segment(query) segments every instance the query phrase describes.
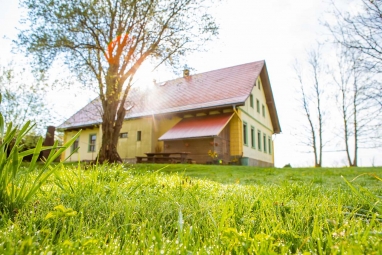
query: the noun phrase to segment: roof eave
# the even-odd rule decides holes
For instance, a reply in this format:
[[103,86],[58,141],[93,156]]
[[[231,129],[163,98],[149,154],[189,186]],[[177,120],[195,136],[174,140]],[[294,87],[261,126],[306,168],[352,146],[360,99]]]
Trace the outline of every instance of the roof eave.
[[264,60],[264,65],[260,73],[260,77],[262,82],[266,98],[266,102],[270,115],[274,134],[278,134],[281,133],[281,128],[274,99],[272,90],[267,70],[265,61]]
[[216,135],[212,135],[210,136],[191,137],[184,137],[172,139],[167,138],[163,139],[159,139],[157,140],[164,141],[173,141],[177,140],[192,139],[205,139],[219,137]]
[[98,126],[103,123],[101,123],[95,122],[97,123],[93,123],[84,125],[73,126],[63,127],[58,126],[56,130],[59,131],[70,131],[89,128],[95,128],[93,127]]
[[126,118],[125,116],[125,120],[137,118],[146,117],[154,115],[159,115],[174,114],[178,114],[182,113],[185,114],[192,113],[209,110],[213,110],[226,109],[230,107],[240,106],[244,106],[245,105],[245,101],[240,101],[242,102],[238,102],[221,105],[216,106],[206,107],[195,108],[187,110],[171,111],[165,111],[154,113],[156,112],[143,114],[142,115],[138,115],[131,117],[127,116]]

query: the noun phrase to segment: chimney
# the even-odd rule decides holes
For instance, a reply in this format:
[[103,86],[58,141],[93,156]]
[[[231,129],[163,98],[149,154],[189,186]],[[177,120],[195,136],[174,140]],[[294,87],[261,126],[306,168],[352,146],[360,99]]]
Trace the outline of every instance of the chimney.
[[[54,140],[55,128],[54,126],[48,126],[47,129],[46,135],[45,139],[43,143],[43,146],[52,146],[54,144]],[[42,155],[45,159],[48,158],[49,154],[50,154],[50,150],[44,150],[42,153]]]
[[186,78],[189,76],[189,69],[187,68],[186,67],[183,71],[183,77]]
[[188,66],[186,65],[184,65],[183,70],[183,76],[184,78],[188,78],[190,74],[190,70]]

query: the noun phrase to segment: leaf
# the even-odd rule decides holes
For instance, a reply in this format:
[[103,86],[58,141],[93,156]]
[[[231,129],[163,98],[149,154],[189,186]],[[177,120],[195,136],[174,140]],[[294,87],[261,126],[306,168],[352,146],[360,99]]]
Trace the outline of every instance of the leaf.
[[0,143],[1,141],[4,136],[4,120],[2,115],[0,111]]
[[375,202],[374,202],[369,199],[365,196],[357,189],[352,184],[351,182],[347,181],[347,179],[345,177],[341,176],[341,177],[356,195],[366,202],[371,208],[375,209],[380,213],[382,213],[382,209],[379,204],[381,202],[379,198],[375,195],[371,193],[366,190],[363,190],[366,192],[377,201]]
[[[18,131],[16,126],[14,129],[11,122],[7,125],[7,129],[0,144],[0,200],[2,205],[0,208],[0,213],[9,212],[15,212],[15,209],[20,209],[29,201],[52,174],[62,166],[62,162],[52,166],[51,163],[65,151],[76,140],[80,133],[79,132],[69,141],[63,146],[58,146],[57,141],[53,146],[47,147],[43,147],[43,138],[39,139],[34,149],[21,152],[23,145],[21,144],[26,135],[30,132],[33,126],[28,122]],[[41,150],[50,149],[52,150],[47,159],[42,167],[37,168],[37,163]],[[48,218],[55,217],[61,213],[65,216],[74,216],[78,213],[71,209],[61,208],[67,211],[59,212],[60,207],[56,207],[57,211],[47,215]],[[26,172],[21,164],[24,157],[33,154],[32,160]],[[35,176],[33,172],[37,172],[37,176],[30,180],[30,176]],[[8,158],[7,153],[8,148],[12,148]],[[4,124],[1,118],[2,124]]]
[[54,207],[54,210],[64,212],[66,211],[66,208],[61,204],[59,205]]
[[57,215],[53,212],[49,212],[45,217],[44,219],[46,220],[51,218],[55,218],[56,216]]

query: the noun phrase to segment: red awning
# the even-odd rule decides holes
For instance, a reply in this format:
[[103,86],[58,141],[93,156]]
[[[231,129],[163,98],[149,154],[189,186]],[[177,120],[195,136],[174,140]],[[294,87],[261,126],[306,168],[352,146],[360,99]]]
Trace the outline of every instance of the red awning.
[[179,122],[172,128],[159,138],[159,140],[170,140],[190,138],[197,138],[217,136],[224,128],[233,116],[233,112],[228,114],[223,114],[204,116],[203,117],[187,118],[183,119]]

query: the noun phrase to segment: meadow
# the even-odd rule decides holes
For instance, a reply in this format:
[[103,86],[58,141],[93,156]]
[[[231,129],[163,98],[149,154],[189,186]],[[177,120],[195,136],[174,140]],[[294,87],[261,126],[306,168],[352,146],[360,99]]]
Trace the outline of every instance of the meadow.
[[[22,208],[11,212],[2,212],[0,216],[0,254],[378,254],[382,251],[381,182],[376,176],[382,176],[382,168],[324,168],[320,169],[268,168],[259,168],[239,166],[192,165],[156,165],[152,164],[86,166],[79,164],[61,164],[58,168]],[[36,178],[36,173],[31,172],[29,184]]]

